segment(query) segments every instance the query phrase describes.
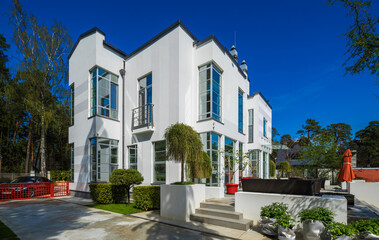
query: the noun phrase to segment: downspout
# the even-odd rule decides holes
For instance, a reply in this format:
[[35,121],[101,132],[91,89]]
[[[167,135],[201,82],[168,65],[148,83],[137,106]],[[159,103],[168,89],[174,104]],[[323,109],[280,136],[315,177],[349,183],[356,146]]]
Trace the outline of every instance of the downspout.
[[125,72],[126,74],[125,65],[125,60],[123,60],[123,69],[120,70],[120,74],[122,77],[123,82],[122,83],[122,169],[126,168],[125,167],[125,148],[124,150],[125,144],[124,142],[125,138],[125,109],[124,105],[125,101]]

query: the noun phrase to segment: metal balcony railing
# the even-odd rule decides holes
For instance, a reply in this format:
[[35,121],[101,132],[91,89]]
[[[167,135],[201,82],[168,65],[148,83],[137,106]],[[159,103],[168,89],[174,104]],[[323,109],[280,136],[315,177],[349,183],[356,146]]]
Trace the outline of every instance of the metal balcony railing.
[[136,108],[132,110],[132,130],[144,127],[153,127],[153,104],[147,104]]

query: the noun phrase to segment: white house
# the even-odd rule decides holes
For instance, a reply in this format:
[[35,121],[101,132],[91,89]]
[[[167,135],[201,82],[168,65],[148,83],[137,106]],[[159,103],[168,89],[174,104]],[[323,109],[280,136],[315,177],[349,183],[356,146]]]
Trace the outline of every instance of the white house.
[[[192,126],[199,133],[204,145],[204,150],[208,152],[211,158],[213,169],[212,177],[206,181],[208,185],[222,187],[229,179],[225,177],[224,156],[221,152],[229,150],[251,152],[251,161],[258,164],[254,172],[264,179],[268,177],[268,161],[271,147],[271,107],[259,91],[249,97],[250,81],[247,74],[247,66],[244,61],[239,65],[236,51],[233,47],[230,52],[212,35],[200,41],[192,34],[182,22],[178,21],[131,53],[127,54],[105,41],[105,33],[96,28],[80,35],[69,57],[69,82],[72,92],[72,125],[69,129],[69,143],[71,144],[73,181],[70,186],[73,191],[89,192],[88,183],[95,181],[107,181],[112,171],[118,168],[134,168],[141,172],[144,177],[144,185],[171,183],[180,180],[180,165],[172,161],[166,161],[164,135],[165,129],[172,124],[179,122]],[[247,170],[242,174],[247,177],[251,171]],[[237,176],[233,182],[239,182]]]

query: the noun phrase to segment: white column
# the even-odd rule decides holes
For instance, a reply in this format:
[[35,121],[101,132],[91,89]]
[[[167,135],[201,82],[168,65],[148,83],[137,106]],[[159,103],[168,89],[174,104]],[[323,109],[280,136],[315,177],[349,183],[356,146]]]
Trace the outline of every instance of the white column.
[[[224,153],[220,153],[219,156],[219,185],[220,187],[224,187],[225,183],[225,164]],[[225,136],[223,135],[220,136],[219,149],[221,150],[225,150]]]

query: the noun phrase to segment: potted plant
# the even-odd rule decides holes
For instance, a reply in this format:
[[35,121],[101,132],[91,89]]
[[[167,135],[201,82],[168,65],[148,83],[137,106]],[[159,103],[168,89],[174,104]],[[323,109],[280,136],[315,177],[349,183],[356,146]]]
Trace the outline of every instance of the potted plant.
[[294,221],[291,217],[288,211],[288,205],[283,203],[275,202],[271,204],[261,208],[261,214],[260,212],[261,219],[260,223],[262,232],[265,234],[272,236],[278,236],[279,239],[295,239],[295,234],[292,229]]
[[330,236],[335,240],[351,240],[360,232],[352,225],[347,225],[342,223],[334,222],[328,225],[327,224],[327,229]]
[[359,231],[359,239],[379,239],[379,219],[373,219],[369,220],[360,220],[353,223],[350,225],[353,227],[358,231]]
[[319,207],[315,207],[317,208],[302,210],[299,215],[300,220],[303,224],[303,239],[305,240],[309,240],[320,239],[321,235],[324,231],[325,229],[325,225],[328,225],[332,223],[334,219],[334,214],[329,210],[325,208]]
[[[238,190],[239,184],[234,184],[233,181],[236,172],[239,170],[243,172],[246,167],[248,163],[248,161],[243,161],[247,158],[248,160],[248,153],[243,154],[240,150],[236,155],[235,153],[234,155],[232,151],[226,151],[228,152],[224,152],[225,166],[226,169],[228,169],[229,184],[224,184],[226,185],[226,189],[228,194],[235,194]],[[239,166],[238,168],[235,166]]]

